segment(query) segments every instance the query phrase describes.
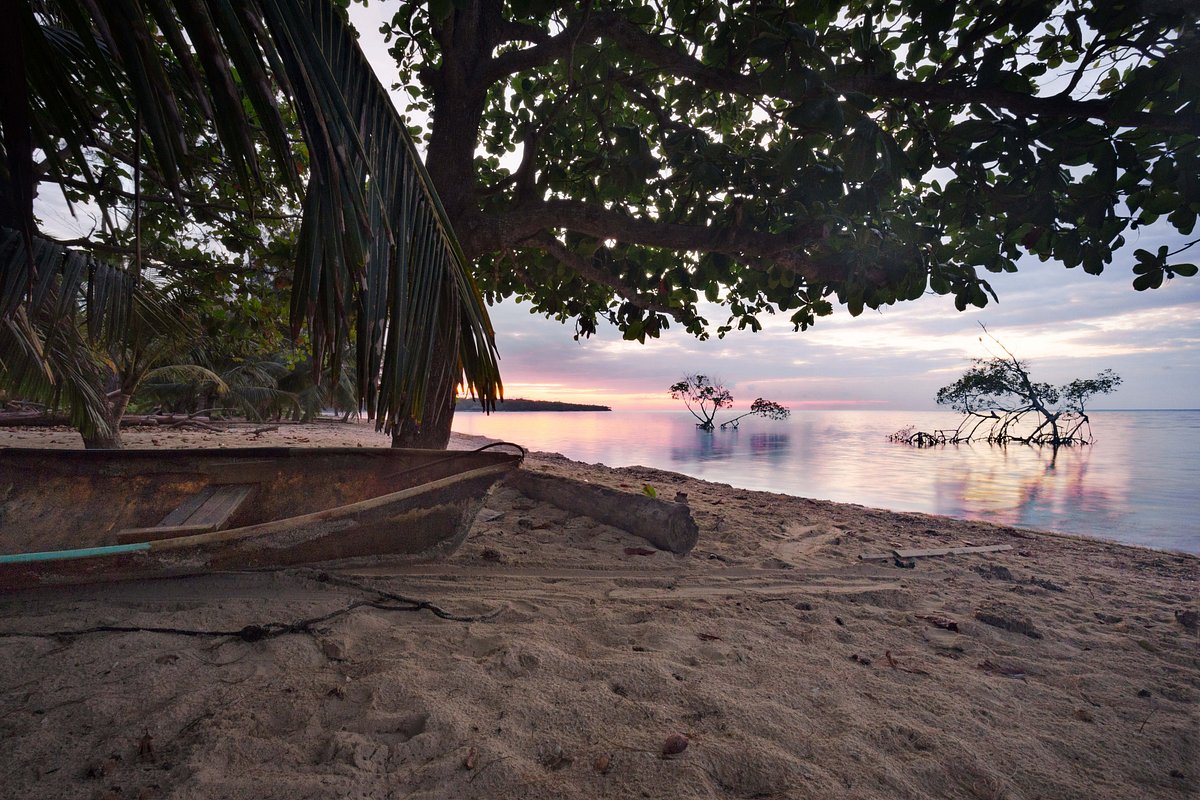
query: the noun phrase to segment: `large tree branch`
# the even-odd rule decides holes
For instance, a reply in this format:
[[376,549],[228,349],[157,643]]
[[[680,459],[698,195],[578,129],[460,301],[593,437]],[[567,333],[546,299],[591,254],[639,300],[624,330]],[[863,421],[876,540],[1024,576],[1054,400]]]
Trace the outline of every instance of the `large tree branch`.
[[521,41],[542,44],[549,40],[552,36],[546,30],[535,25],[505,19],[498,25],[500,43],[508,43]]
[[489,85],[510,75],[526,70],[549,64],[566,55],[571,49],[575,36],[573,31],[565,30],[546,39],[541,43],[530,47],[507,51],[498,55],[490,61],[480,77]]
[[647,311],[668,315],[682,323],[686,323],[690,316],[685,310],[671,306],[653,295],[642,292],[621,281],[619,277],[598,266],[591,260],[569,249],[551,235],[543,232],[528,239],[525,244],[542,250],[586,280],[608,287],[623,299],[634,305]]
[[1200,115],[1182,113],[1120,112],[1107,100],[1074,100],[1058,96],[1040,97],[1000,89],[927,83],[889,78],[855,76],[835,81],[831,86],[840,91],[856,91],[892,100],[909,100],[940,105],[964,105],[979,103],[1008,111],[1017,115],[1044,118],[1085,118],[1120,127],[1148,128],[1166,133],[1200,135]]
[[518,72],[546,65],[571,54],[580,42],[593,40],[600,32],[597,22],[601,16],[591,12],[589,2],[579,20],[553,35],[542,32],[535,39],[534,29],[529,26],[511,23],[503,29],[507,41],[524,39],[536,42],[534,46],[504,52],[492,59],[483,72],[482,77],[488,85]]
[[[980,103],[1021,115],[1048,118],[1087,118],[1122,127],[1146,127],[1169,133],[1200,134],[1200,115],[1118,111],[1108,100],[1075,100],[1058,96],[1039,97],[997,88],[965,86],[862,75],[828,78],[828,86],[839,93],[858,92],[882,99],[954,106]],[[628,51],[656,64],[674,75],[688,79],[707,89],[752,97],[770,94],[756,76],[720,69],[705,64],[679,49],[669,46],[616,13],[595,14],[595,23],[591,30],[615,42]],[[779,98],[797,102],[813,99],[815,93],[799,88],[784,88],[773,94]]]
[[469,257],[481,253],[512,248],[551,230],[564,229],[601,239],[614,239],[625,243],[688,252],[719,253],[746,261],[764,259],[792,271],[810,281],[836,280],[846,277],[834,268],[816,263],[808,257],[804,247],[820,242],[825,236],[824,226],[816,223],[798,226],[782,233],[770,233],[743,227],[691,225],[634,217],[622,211],[580,201],[558,199],[525,204],[507,212],[473,215],[462,222],[459,233]]

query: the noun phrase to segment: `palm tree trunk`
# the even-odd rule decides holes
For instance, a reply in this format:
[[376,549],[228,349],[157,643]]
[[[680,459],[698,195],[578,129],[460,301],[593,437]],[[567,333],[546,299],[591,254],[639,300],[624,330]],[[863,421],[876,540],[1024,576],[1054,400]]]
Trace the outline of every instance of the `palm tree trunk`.
[[84,449],[125,449],[120,430],[121,422],[131,398],[129,394],[122,392],[110,398],[105,419],[108,429],[107,433],[97,432],[90,435],[83,435]]
[[435,358],[422,419],[418,421],[410,417],[404,418],[393,432],[392,446],[400,448],[446,449],[450,438],[456,392],[461,372],[459,365],[458,308],[456,303],[446,303],[443,319],[445,323],[438,332]]

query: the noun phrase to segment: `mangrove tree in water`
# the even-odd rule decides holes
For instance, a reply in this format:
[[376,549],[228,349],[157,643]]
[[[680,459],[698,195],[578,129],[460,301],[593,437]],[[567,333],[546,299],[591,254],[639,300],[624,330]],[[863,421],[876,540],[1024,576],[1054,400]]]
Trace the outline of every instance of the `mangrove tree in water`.
[[1091,398],[1113,392],[1121,383],[1121,378],[1109,368],[1088,379],[1077,379],[1057,387],[1048,383],[1033,381],[1028,362],[1019,359],[1000,344],[1003,354],[984,359],[975,359],[972,366],[954,383],[940,389],[937,394],[937,404],[949,406],[964,416],[955,431],[938,430],[933,433],[906,428],[892,435],[889,440],[920,446],[978,441],[1004,445],[1011,443],[1058,446],[1091,443],[1092,437],[1086,405]]
[[[720,410],[733,407],[733,398],[731,392],[717,379],[704,375],[688,375],[670,387],[672,398],[683,400],[690,413],[698,420],[697,427],[703,430],[710,431],[714,429],[716,413]],[[721,430],[730,427],[737,430],[741,419],[754,415],[776,420],[787,418],[790,414],[790,410],[775,402],[758,398],[752,403],[749,411],[720,423]]]

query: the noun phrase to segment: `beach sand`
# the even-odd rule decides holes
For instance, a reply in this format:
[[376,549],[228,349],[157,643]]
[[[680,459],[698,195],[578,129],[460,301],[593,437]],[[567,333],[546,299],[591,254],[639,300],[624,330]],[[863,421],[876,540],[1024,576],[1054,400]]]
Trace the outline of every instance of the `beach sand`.
[[[686,557],[653,550],[641,539],[498,486],[463,547],[444,562],[241,573],[21,593],[0,597],[0,784],[8,798],[637,798],[1186,798],[1200,791],[1200,636],[1195,625],[1200,559],[1081,538],[743,490],[648,468],[611,469],[533,453],[526,466],[636,493],[649,483],[664,498],[685,491],[700,529],[699,545]],[[287,425],[255,437],[245,425],[221,433],[149,430],[127,432],[127,446],[386,445],[367,425]],[[316,617],[365,599],[403,608],[393,595],[422,600],[473,622],[444,619],[429,611],[360,606],[304,632],[261,641],[152,632],[68,633],[101,625],[225,631]],[[1010,544],[1009,552],[916,559],[914,568],[858,560],[858,554],[899,548]],[[80,446],[77,433],[53,430],[0,433],[4,446]]]

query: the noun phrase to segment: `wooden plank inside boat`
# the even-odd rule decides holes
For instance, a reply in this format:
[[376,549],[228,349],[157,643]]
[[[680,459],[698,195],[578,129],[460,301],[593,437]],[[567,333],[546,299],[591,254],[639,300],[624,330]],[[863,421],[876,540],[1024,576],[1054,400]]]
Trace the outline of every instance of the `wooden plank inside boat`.
[[166,515],[158,525],[150,528],[133,528],[120,531],[116,537],[118,543],[126,543],[148,541],[159,541],[164,539],[222,530],[227,527],[232,517],[253,491],[254,486],[246,484],[225,484],[217,486],[207,486],[187,498],[175,509]]
[[215,488],[213,495],[196,510],[184,523],[191,525],[206,525],[211,530],[220,530],[227,526],[230,519],[250,494],[254,487],[246,484],[227,484]]

